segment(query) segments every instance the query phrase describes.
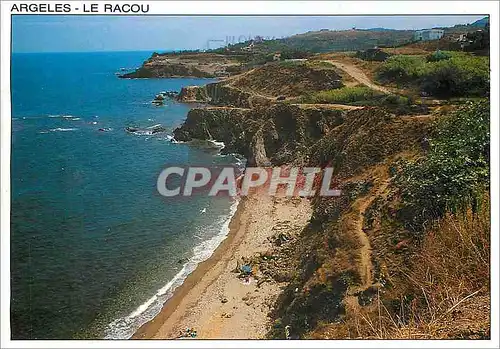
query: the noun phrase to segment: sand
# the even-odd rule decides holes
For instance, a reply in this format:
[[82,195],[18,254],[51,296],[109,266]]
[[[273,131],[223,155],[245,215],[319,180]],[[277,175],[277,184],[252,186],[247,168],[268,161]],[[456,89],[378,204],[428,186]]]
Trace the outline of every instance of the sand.
[[171,339],[179,337],[180,333],[189,328],[197,331],[196,339],[263,339],[270,326],[269,312],[285,284],[272,281],[262,283],[258,288],[257,281],[251,278],[250,283],[246,283],[234,272],[241,257],[249,257],[271,249],[273,244],[267,239],[277,232],[272,229],[289,225],[292,233],[298,234],[308,222],[312,212],[309,200],[298,198],[272,197],[255,193],[240,201],[237,211],[231,222],[229,235],[208,260],[200,264],[197,268],[174,293],[173,297],[167,301],[159,315],[141,327],[133,337],[135,339]]

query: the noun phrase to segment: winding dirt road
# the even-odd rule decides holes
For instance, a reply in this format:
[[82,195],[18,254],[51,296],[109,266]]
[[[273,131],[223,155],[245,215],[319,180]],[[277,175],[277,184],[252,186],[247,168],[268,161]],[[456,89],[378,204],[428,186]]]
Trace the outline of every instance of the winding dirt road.
[[387,94],[392,94],[392,91],[382,86],[373,83],[370,79],[362,70],[357,67],[353,65],[340,62],[332,60],[327,60],[323,61],[335,66],[342,70],[348,74],[354,79],[360,83],[374,90]]

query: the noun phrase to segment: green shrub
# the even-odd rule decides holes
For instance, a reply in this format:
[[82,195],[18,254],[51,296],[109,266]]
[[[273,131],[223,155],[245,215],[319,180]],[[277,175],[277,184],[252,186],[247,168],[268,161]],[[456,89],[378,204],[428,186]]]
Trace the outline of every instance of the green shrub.
[[464,96],[486,96],[489,90],[489,58],[474,56],[470,54],[454,52],[438,51],[426,58],[419,56],[412,56],[400,55],[389,58],[379,70],[377,76],[378,79],[385,82],[394,82],[400,85],[408,85],[417,87],[419,90],[427,94],[441,97]]
[[286,61],[280,61],[279,64],[284,67],[290,67],[305,66],[306,64],[306,62],[304,61],[297,61],[290,60]]
[[342,103],[346,104],[356,102],[369,100],[378,95],[383,95],[365,86],[356,86],[354,87],[345,87],[338,89],[334,89],[325,91],[321,91],[304,97],[304,103],[329,103],[333,104],[338,103]]
[[404,83],[408,82],[417,78],[419,69],[425,64],[425,58],[421,56],[398,55],[388,58],[387,60],[382,66],[379,70],[377,76],[379,80],[384,81],[392,81],[398,83]]
[[452,57],[452,53],[446,51],[442,51],[438,50],[433,53],[427,56],[427,62],[436,62],[438,61],[450,59]]
[[436,133],[428,142],[429,149],[427,155],[421,159],[413,162],[406,162],[402,164],[400,171],[396,177],[396,181],[401,191],[404,207],[401,213],[411,229],[421,232],[428,222],[443,216],[447,210],[455,212],[469,205],[476,207],[481,200],[481,196],[489,186],[489,147],[490,143],[489,122],[489,102],[484,100],[477,102],[469,102],[450,115],[439,120],[436,126]]
[[301,103],[334,104],[344,104],[356,106],[364,106],[383,107],[398,115],[407,114],[412,113],[412,102],[408,97],[394,94],[384,94],[364,86],[357,86],[353,87],[345,87],[338,89],[329,90],[306,94],[302,98]]
[[486,95],[489,90],[489,61],[483,57],[477,57],[470,55],[453,55],[450,59],[426,63],[419,71],[419,81],[420,89],[425,92],[432,95],[444,97],[457,96],[469,96]]

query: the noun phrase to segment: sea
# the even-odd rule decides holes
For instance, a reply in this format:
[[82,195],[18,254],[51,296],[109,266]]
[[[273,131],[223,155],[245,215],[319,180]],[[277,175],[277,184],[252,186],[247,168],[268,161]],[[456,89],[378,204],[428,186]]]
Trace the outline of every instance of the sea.
[[[11,198],[11,330],[13,339],[128,339],[143,324],[158,314],[165,302],[200,262],[207,259],[228,234],[228,225],[238,202],[228,197],[197,196],[166,198],[159,195],[156,188],[158,175],[166,165],[224,166],[229,165],[241,166],[244,159],[236,155],[221,155],[218,142],[193,144],[175,142],[171,131],[181,124],[192,106],[167,99],[163,106],[155,106],[150,101],[161,91],[180,91],[182,86],[207,84],[213,79],[121,79],[116,75],[139,67],[152,52],[97,52],[92,53],[16,53],[12,55],[11,78],[12,103]],[[167,132],[151,133],[154,125],[161,125]],[[124,129],[129,126],[139,128],[139,132],[131,133]]]

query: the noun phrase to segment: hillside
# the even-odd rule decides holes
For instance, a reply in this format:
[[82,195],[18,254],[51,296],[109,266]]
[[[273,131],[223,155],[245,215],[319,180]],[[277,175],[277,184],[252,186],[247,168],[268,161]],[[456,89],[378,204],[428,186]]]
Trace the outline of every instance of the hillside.
[[[299,232],[282,231],[266,253],[245,256],[251,268],[265,284],[278,285],[284,289],[270,308],[267,338],[352,339],[356,338],[485,339],[490,337],[489,316],[490,299],[489,288],[489,101],[487,97],[489,78],[487,58],[464,53],[437,53],[421,56],[395,55],[383,62],[368,62],[344,53],[320,55],[306,61],[268,64],[214,84],[186,89],[209,106],[191,110],[184,124],[174,131],[175,138],[182,141],[215,140],[225,142],[224,153],[239,153],[247,157],[247,166],[279,166],[332,167],[335,174],[335,184],[342,192],[341,197],[324,197],[317,195],[311,199],[312,217],[308,225]],[[329,75],[340,83],[330,87],[320,77]],[[439,86],[455,86],[451,91],[444,96]]]
[[[291,36],[287,38],[271,40],[266,40],[259,43],[255,43],[254,51],[265,53],[277,51],[304,51],[314,53],[319,53],[333,51],[352,51],[370,48],[377,46],[397,46],[402,44],[411,40],[413,35],[413,31],[401,30],[364,30],[354,29],[350,30],[336,31],[330,30],[314,31]],[[247,45],[249,43],[242,43],[228,46],[229,50],[236,50]]]
[[[283,38],[266,40],[260,36],[251,40],[204,52],[199,50],[161,53],[155,53],[147,60],[136,71],[120,75],[121,78],[167,78],[172,77],[223,78],[235,75],[276,60],[305,59],[321,53],[367,50],[376,47],[390,49],[404,48],[429,51],[438,49],[453,50],[464,50],[458,42],[461,34],[469,33],[468,42],[469,51],[484,51],[485,56],[489,47],[489,29],[484,28],[490,19],[486,17],[471,24],[443,28],[446,34],[442,39],[415,43],[413,39],[414,30],[397,30],[385,28],[358,29],[344,30],[328,30],[312,31]],[[486,34],[474,34],[479,29],[486,29]]]

